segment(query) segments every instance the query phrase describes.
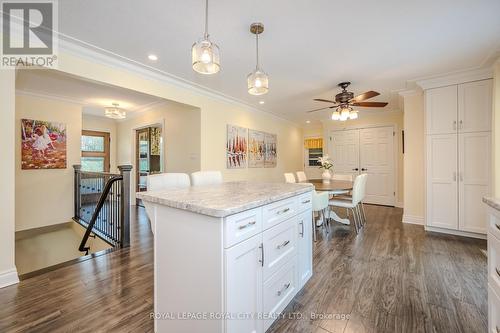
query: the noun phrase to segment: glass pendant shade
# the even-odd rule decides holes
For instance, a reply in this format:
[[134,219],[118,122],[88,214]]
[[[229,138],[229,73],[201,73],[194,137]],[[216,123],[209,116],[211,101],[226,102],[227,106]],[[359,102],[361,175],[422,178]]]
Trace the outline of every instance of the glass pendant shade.
[[269,85],[268,87],[269,82],[268,77],[266,73],[259,69],[255,69],[254,71],[247,76],[248,90],[249,93],[253,95],[262,95],[267,93],[269,89]]
[[207,36],[192,45],[192,66],[195,71],[201,74],[214,74],[220,71],[220,58],[219,47],[214,43],[209,40],[208,36]]
[[349,117],[352,121],[353,120],[358,118],[358,112],[353,110],[351,111],[350,112]]
[[340,113],[338,111],[334,111],[332,114],[331,119],[334,120],[339,120],[340,118]]
[[350,112],[349,108],[342,108],[340,112],[340,119],[338,120],[345,121],[349,118]]

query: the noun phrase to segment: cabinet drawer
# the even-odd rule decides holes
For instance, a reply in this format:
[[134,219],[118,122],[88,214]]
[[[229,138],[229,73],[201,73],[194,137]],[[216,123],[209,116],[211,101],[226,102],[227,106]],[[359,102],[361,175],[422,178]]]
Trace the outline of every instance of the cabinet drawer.
[[268,230],[264,231],[263,236],[264,260],[264,269],[263,276],[265,281],[278,270],[284,263],[289,261],[296,256],[297,250],[297,233],[296,231],[297,217],[294,217]]
[[260,207],[226,217],[224,224],[224,247],[227,248],[232,246],[257,234],[262,231],[262,209]]
[[500,294],[500,240],[494,236],[488,233],[488,282],[493,289],[494,289],[497,294]]
[[264,331],[266,331],[277,317],[284,309],[295,295],[297,291],[296,276],[296,269],[295,258],[283,266],[264,284],[263,293],[263,313],[265,317],[264,324]]
[[496,333],[500,332],[500,297],[489,285],[488,296],[488,309],[489,315],[488,313],[489,328],[488,333]]
[[295,215],[297,210],[296,207],[297,201],[297,197],[292,197],[294,198],[285,199],[268,205],[263,207],[263,229],[265,230]]
[[300,213],[306,210],[312,209],[312,194],[313,193],[309,192],[305,194],[303,194],[298,197],[297,208],[298,213]]
[[488,218],[489,220],[489,233],[493,235],[499,240],[500,240],[500,217],[497,216],[490,213]]

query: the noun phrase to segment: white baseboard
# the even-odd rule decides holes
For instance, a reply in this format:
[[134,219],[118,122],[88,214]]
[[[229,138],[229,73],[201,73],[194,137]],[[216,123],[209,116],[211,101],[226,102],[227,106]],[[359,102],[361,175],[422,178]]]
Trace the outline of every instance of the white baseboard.
[[487,239],[487,235],[486,234],[482,234],[469,232],[462,231],[449,229],[436,227],[429,226],[425,226],[425,230],[427,231],[453,235],[481,239]]
[[0,272],[0,288],[6,287],[15,284],[19,283],[19,280],[16,268],[11,269],[6,271]]
[[413,215],[403,214],[402,222],[404,223],[420,225],[424,225],[425,223],[424,217],[422,216],[417,216]]
[[395,207],[400,208],[404,208],[404,206],[403,202],[396,202]]

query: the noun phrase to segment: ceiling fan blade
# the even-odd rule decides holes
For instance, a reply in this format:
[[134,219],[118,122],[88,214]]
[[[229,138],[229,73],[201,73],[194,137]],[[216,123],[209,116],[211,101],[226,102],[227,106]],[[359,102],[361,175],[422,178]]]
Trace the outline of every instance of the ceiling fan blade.
[[325,107],[317,109],[306,111],[306,113],[310,113],[320,111],[322,110],[335,108],[338,106],[331,106],[329,107]]
[[389,103],[383,102],[360,102],[358,103],[349,103],[353,106],[364,107],[384,107]]
[[334,101],[323,99],[313,99],[316,101],[326,102],[331,103],[335,103],[336,105],[336,102]]
[[380,93],[373,91],[368,91],[355,97],[350,101],[355,102],[360,102],[364,100],[369,99],[376,96],[380,95]]

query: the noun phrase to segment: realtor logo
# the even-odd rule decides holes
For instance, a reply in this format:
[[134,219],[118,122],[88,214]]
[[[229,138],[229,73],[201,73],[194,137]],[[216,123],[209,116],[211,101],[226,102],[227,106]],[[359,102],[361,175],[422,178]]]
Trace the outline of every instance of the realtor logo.
[[57,59],[56,52],[57,48],[56,27],[57,19],[56,2],[49,0],[33,0],[29,2],[21,1],[5,1],[1,3],[2,23],[2,49],[0,63],[0,67],[5,68],[27,67],[36,66],[55,68],[57,64]]

